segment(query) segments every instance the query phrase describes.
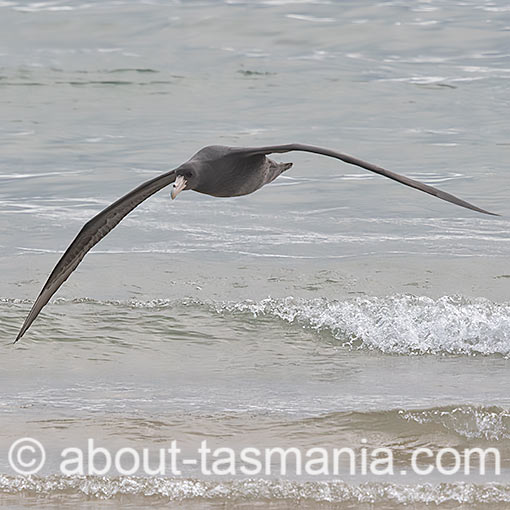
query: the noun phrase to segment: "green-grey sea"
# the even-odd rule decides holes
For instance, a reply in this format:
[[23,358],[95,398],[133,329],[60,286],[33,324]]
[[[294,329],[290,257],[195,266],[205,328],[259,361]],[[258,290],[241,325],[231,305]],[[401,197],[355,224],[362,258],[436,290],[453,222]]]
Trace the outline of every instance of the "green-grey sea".
[[[507,509],[510,502],[510,5],[502,0],[223,0],[50,0],[44,1],[0,0],[0,507],[12,509],[181,508],[185,509],[292,508],[385,510],[412,509]],[[142,182],[176,167],[205,145],[258,146],[295,142],[337,149],[440,188],[502,215],[494,218],[463,209],[339,161],[304,153],[275,154],[274,159],[294,162],[293,169],[253,195],[225,200],[183,191],[174,202],[166,188],[141,205],[89,253],[18,344],[11,344],[49,273],[83,224],[100,210]],[[62,450],[72,447],[86,449],[89,439],[114,453],[123,448],[154,453],[176,441],[185,456],[193,457],[204,439],[214,448],[295,448],[304,453],[312,448],[390,448],[398,474],[383,476],[342,470],[320,476],[292,471],[210,475],[190,462],[175,473],[61,473]],[[417,475],[410,470],[413,451],[420,446],[436,454],[441,448],[498,448],[502,472]],[[12,444],[24,436],[36,439],[45,447],[46,461],[39,472],[27,476],[12,469]]]

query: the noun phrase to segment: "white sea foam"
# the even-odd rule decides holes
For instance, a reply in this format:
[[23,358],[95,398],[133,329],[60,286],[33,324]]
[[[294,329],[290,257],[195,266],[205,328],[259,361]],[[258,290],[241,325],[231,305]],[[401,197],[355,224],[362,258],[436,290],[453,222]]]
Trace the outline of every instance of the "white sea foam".
[[510,502],[510,485],[494,483],[478,484],[459,482],[436,484],[401,485],[392,483],[365,483],[358,485],[352,485],[342,481],[322,481],[304,482],[285,480],[274,480],[252,479],[229,481],[207,481],[194,479],[146,478],[127,476],[114,478],[104,477],[66,477],[53,475],[45,477],[24,477],[0,476],[0,492],[8,494],[44,495],[46,497],[74,494],[85,497],[99,499],[109,499],[117,497],[141,496],[166,498],[171,501],[179,501],[196,499],[225,501],[233,499],[251,501],[260,499],[269,500],[279,500],[346,503],[390,503],[402,505],[411,505],[415,503],[436,504],[464,504]]
[[510,439],[510,414],[509,410],[498,407],[468,406],[461,406],[450,408],[438,408],[422,410],[406,411],[401,411],[401,416],[409,422],[415,422],[419,424],[434,424],[442,426],[447,430],[453,431],[467,439],[483,439],[491,441],[496,441]]
[[485,299],[472,300],[457,296],[446,296],[439,299],[409,295],[359,298],[346,301],[330,301],[326,299],[301,299],[290,297],[282,299],[268,298],[258,302],[248,301],[217,305],[217,312],[250,313],[256,316],[272,316],[303,327],[327,332],[347,346],[354,348],[363,348],[395,354],[453,354],[482,355],[499,354],[506,357],[510,356],[510,303],[498,304]]

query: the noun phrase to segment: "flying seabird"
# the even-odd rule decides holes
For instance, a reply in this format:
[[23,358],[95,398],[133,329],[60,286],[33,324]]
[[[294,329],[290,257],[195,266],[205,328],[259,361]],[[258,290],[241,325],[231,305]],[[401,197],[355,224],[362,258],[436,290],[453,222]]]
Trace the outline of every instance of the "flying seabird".
[[301,151],[332,157],[347,163],[358,166],[457,205],[485,214],[498,216],[441,190],[354,157],[332,150],[304,144],[287,144],[254,148],[229,147],[225,146],[208,146],[201,149],[186,162],[175,169],[145,182],[119,199],[99,213],[86,223],[55,266],[24,322],[15,340],[16,343],[25,333],[49,300],[77,267],[88,251],[112,230],[123,218],[144,201],[163,188],[173,183],[171,198],[175,199],[182,190],[191,190],[217,197],[232,197],[250,194],[276,179],[279,175],[291,167],[293,163],[278,163],[266,157],[268,154]]

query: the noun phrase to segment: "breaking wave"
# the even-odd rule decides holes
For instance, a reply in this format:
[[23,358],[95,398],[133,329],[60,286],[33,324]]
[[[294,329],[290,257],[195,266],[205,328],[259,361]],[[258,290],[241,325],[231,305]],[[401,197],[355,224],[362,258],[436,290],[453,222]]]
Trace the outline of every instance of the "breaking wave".
[[361,504],[388,503],[406,505],[419,503],[441,505],[455,504],[502,503],[510,502],[510,485],[494,483],[478,484],[461,482],[451,483],[409,485],[389,483],[365,483],[358,485],[351,485],[342,481],[322,481],[304,482],[285,480],[272,480],[254,479],[227,481],[207,481],[194,479],[148,478],[127,476],[112,478],[104,477],[74,476],[68,477],[52,475],[45,477],[24,477],[0,476],[0,493],[7,494],[39,495],[50,496],[75,495],[100,499],[109,499],[130,496],[140,496],[179,501],[191,500],[244,501],[264,500],[277,501],[355,503]]
[[[57,298],[53,303],[58,305],[113,306],[123,309],[151,309],[151,322],[159,316],[163,319],[175,308],[187,309],[196,308],[208,313],[231,314],[234,320],[241,320],[248,315],[251,320],[261,318],[283,321],[302,328],[313,330],[331,337],[346,348],[374,350],[389,354],[410,355],[499,355],[510,358],[510,303],[496,303],[484,298],[470,299],[459,296],[447,296],[436,299],[421,296],[405,295],[395,295],[384,297],[360,297],[346,300],[308,299],[289,297],[277,299],[268,298],[258,301],[248,300],[223,302],[192,299],[174,300],[169,299],[137,300],[96,300],[88,298],[70,299]],[[12,320],[17,323],[23,319],[26,306],[32,301],[6,298],[0,298],[0,306],[7,307]]]
[[398,295],[386,297],[371,297],[342,301],[322,299],[302,299],[290,297],[282,299],[265,299],[257,302],[249,300],[235,303],[224,303],[215,307],[218,312],[249,313],[255,316],[271,316],[302,327],[327,332],[347,346],[354,348],[364,348],[394,354],[452,354],[483,355],[498,354],[508,357],[510,353],[510,303],[498,304],[485,299],[468,299],[458,296],[447,296],[437,299],[407,295]]
[[510,439],[510,412],[506,409],[496,406],[487,407],[481,406],[459,406],[407,411],[399,411],[400,416],[410,423],[415,423],[421,425],[434,425],[447,431],[452,431],[468,440],[479,439],[494,441],[506,440]]

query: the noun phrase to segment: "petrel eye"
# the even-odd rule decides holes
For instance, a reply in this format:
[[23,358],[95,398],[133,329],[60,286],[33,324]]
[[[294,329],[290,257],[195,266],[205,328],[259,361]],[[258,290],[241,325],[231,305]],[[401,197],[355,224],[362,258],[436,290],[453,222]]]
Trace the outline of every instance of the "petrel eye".
[[188,177],[188,179],[192,177],[192,173],[188,171],[189,172],[185,172],[185,174],[184,174],[187,179]]

